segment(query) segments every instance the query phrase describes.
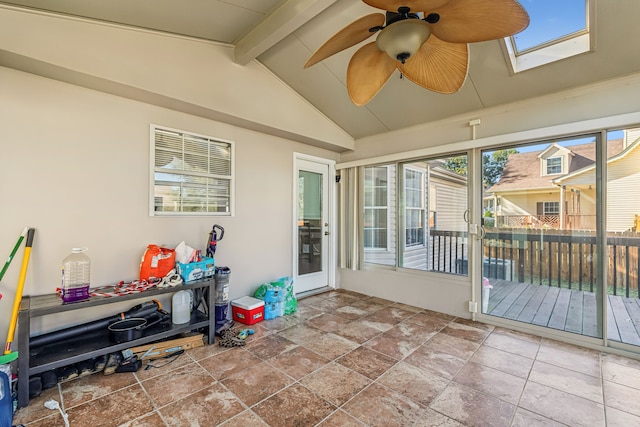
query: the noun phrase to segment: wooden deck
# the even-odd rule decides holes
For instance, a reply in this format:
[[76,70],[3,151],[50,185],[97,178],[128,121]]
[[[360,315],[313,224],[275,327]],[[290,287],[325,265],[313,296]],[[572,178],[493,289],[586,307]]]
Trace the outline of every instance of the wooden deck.
[[[490,291],[490,295],[487,314],[500,317],[594,337],[598,337],[596,322],[596,298],[595,293],[576,290],[491,279],[493,287]],[[634,345],[640,345],[640,299],[608,295],[607,330],[608,339]]]

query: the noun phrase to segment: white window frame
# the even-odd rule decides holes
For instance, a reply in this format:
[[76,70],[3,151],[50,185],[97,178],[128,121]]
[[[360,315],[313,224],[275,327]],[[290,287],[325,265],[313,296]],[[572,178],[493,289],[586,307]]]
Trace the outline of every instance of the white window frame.
[[[563,173],[564,168],[564,164],[563,157],[561,156],[557,156],[553,157],[550,157],[545,160],[545,175],[558,175]],[[560,169],[559,172],[550,172],[549,170],[550,166],[549,163],[551,160],[558,161],[559,161],[559,165],[551,165],[551,167],[555,168],[559,166]]]
[[[149,202],[149,215],[153,217],[182,216],[234,216],[235,212],[235,142],[223,139],[158,125],[150,124],[150,133]],[[161,173],[166,172],[187,177],[195,177],[215,179],[229,182],[228,189],[229,194],[224,193],[224,197],[228,197],[228,210],[223,212],[213,212],[209,211],[205,212],[177,211],[157,211],[155,202],[156,178],[156,173]],[[165,169],[160,167],[156,167],[156,134],[159,132],[172,133],[183,137],[203,140],[209,143],[209,147],[219,144],[228,145],[230,152],[230,169],[229,174],[217,174],[210,171],[205,171]],[[209,154],[209,162],[218,158]],[[184,155],[184,145],[182,154]]]
[[[543,215],[546,216],[555,215],[559,215],[560,211],[560,203],[558,202],[543,202]],[[549,208],[553,206],[558,208],[551,211]]]
[[[383,168],[386,170],[387,180],[387,193],[386,204],[384,207],[380,206],[368,206],[364,205],[362,210],[373,209],[380,210],[384,209],[387,211],[386,220],[386,228],[387,232],[386,241],[385,247],[373,247],[367,246],[363,240],[363,249],[366,251],[389,251],[390,231],[390,196],[391,190],[389,186],[390,178],[390,167],[387,165],[380,165],[378,166],[369,166],[369,168]],[[363,227],[363,232],[369,228]]]
[[[429,225],[426,216],[425,177],[426,171],[415,168],[405,167],[403,180],[404,186],[403,192],[404,196],[404,210],[402,213],[404,216],[404,247],[409,250],[419,248],[424,248],[426,244],[426,229]],[[406,232],[409,228],[406,219],[407,211],[418,211],[422,214],[423,230],[422,243],[407,244]],[[421,207],[407,207],[407,181],[406,176],[407,172],[412,172],[420,175],[421,189],[420,187],[421,201]]]
[[588,0],[585,5],[586,9],[586,29],[549,42],[542,45],[533,47],[522,51],[518,51],[513,35],[502,40],[502,44],[503,50],[511,68],[512,73],[517,73],[538,67],[568,58],[594,50],[595,12],[595,0]]

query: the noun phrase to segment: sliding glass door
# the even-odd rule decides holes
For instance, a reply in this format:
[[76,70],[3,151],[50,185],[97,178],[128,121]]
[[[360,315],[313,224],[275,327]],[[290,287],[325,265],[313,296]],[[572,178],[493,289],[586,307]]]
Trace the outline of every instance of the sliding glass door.
[[507,146],[482,152],[483,202],[484,237],[482,243],[482,313],[493,316],[597,338],[602,338],[604,292],[598,278],[601,264],[597,263],[598,233],[598,179],[597,156],[600,134],[545,141],[533,145]]

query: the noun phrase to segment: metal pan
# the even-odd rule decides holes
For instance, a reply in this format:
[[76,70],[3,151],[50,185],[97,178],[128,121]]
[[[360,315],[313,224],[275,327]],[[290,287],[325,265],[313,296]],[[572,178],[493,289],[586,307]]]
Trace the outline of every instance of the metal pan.
[[150,323],[144,318],[130,318],[128,319],[120,320],[113,323],[108,326],[111,339],[117,343],[122,343],[138,339],[144,336],[144,331],[148,328],[160,322],[163,318],[159,318]]

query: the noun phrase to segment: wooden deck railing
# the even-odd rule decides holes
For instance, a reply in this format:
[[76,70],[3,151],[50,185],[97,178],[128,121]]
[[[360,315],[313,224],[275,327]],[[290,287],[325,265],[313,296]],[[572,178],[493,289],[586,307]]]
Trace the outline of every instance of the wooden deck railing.
[[[565,231],[560,230],[512,229],[496,228],[487,230],[483,243],[483,275],[492,278],[594,292],[596,281],[596,238],[594,232]],[[607,236],[608,256],[608,270],[607,285],[609,294],[637,297],[640,284],[640,233],[611,233]],[[436,230],[430,230],[430,236],[432,270],[460,274],[467,274],[467,233]]]

